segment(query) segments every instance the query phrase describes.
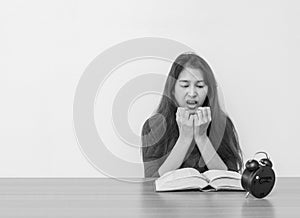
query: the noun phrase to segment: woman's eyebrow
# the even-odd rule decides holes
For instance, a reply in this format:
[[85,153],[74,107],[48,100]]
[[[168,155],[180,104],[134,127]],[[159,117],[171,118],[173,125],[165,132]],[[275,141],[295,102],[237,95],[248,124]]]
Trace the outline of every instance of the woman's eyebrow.
[[[179,80],[179,82],[192,82],[189,80]],[[204,80],[197,80],[196,83],[204,82]]]

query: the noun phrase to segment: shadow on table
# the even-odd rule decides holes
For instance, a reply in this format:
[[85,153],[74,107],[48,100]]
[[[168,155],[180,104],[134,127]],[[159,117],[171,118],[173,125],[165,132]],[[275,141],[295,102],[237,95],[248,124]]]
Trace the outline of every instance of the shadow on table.
[[246,198],[242,205],[241,212],[242,217],[275,217],[275,209],[271,201],[267,199],[257,199],[253,197]]

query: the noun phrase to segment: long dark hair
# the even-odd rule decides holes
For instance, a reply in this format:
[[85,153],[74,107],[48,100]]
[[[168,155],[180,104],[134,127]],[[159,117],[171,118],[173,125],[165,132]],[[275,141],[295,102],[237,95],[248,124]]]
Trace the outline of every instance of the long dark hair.
[[240,149],[237,133],[231,120],[227,114],[221,109],[217,91],[217,83],[211,68],[204,59],[193,53],[183,53],[177,57],[172,65],[166,81],[162,97],[155,114],[145,122],[142,132],[142,138],[150,136],[145,127],[146,123],[157,140],[153,143],[160,146],[148,146],[142,150],[144,156],[151,157],[158,157],[162,155],[165,155],[171,151],[179,136],[179,131],[176,119],[177,104],[174,95],[174,90],[175,84],[180,74],[185,67],[200,69],[203,73],[204,81],[208,88],[207,96],[202,106],[206,106],[210,107],[212,120],[207,130],[208,136],[215,149],[222,159],[224,161],[232,159],[240,172],[243,165],[241,147]]

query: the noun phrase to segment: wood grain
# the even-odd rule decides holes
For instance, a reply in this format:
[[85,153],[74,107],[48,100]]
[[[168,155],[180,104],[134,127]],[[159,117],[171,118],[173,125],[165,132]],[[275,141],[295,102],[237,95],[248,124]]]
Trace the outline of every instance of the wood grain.
[[300,197],[300,178],[277,178],[274,188],[270,195],[263,199],[256,199],[250,196],[245,199],[245,192],[200,192],[196,191],[178,192],[171,192],[155,193],[152,181],[145,182],[142,178],[139,182],[131,182],[120,179],[98,178],[42,179],[22,179],[2,178],[0,181],[0,216],[3,217],[219,217],[225,218],[240,217],[299,217]]

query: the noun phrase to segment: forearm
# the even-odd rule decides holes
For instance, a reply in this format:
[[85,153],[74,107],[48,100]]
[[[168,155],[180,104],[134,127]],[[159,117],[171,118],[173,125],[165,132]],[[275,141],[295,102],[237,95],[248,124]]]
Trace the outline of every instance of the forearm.
[[224,170],[228,170],[227,166],[226,165],[218,154],[215,149],[211,143],[210,139],[206,136],[207,137],[199,138],[195,140],[200,152],[203,159],[208,169],[215,169]]
[[186,154],[191,143],[191,141],[179,138],[173,148],[166,160],[164,162],[159,169],[158,172],[160,176],[167,172],[174,170],[179,168],[183,162]]

